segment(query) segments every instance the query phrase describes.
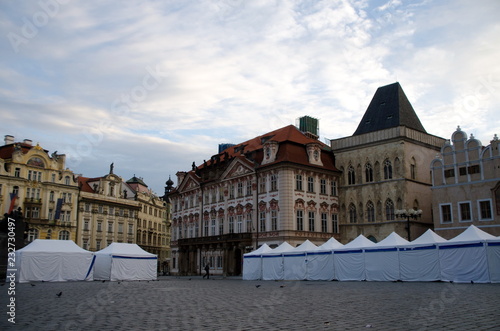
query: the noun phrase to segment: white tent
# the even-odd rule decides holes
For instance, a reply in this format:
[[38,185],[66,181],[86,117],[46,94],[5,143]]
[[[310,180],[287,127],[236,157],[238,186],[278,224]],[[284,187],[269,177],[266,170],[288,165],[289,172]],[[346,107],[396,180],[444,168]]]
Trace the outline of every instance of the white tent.
[[486,244],[487,240],[496,241],[496,237],[485,232],[471,224],[466,230],[454,238],[445,243],[439,245],[439,254],[441,265],[441,277],[443,281],[464,282],[470,282],[485,283],[490,282],[490,277],[488,265],[488,261],[486,251]]
[[305,280],[307,277],[307,268],[308,258],[307,254],[317,249],[317,246],[308,240],[306,240],[300,245],[294,248],[290,251],[283,254],[284,258],[284,280]]
[[425,233],[405,246],[399,248],[399,253],[401,280],[406,281],[437,281],[441,279],[441,272],[439,258],[438,244],[447,242],[447,240],[438,235],[429,228]]
[[94,279],[99,280],[109,280],[113,281],[122,280],[155,280],[157,277],[157,256],[145,251],[136,244],[120,243],[112,243],[107,247],[95,253],[96,259],[94,275]]
[[72,240],[50,240],[36,239],[30,244],[16,252],[16,266],[17,272],[16,277],[17,281],[21,283],[33,281],[45,281],[49,282],[58,281],[72,281],[93,280],[93,272],[94,254],[77,246]]
[[365,264],[366,280],[371,281],[395,281],[401,279],[400,275],[399,260],[398,248],[409,243],[408,241],[404,239],[396,233],[393,232],[383,240],[376,244],[373,248],[369,247],[364,250],[365,254]]
[[289,251],[293,250],[293,246],[286,242],[283,243],[269,252],[262,255],[262,280],[284,280],[284,274],[283,253]]
[[357,238],[340,248],[334,251],[334,261],[335,279],[343,281],[346,280],[352,281],[357,280],[366,280],[365,269],[365,261],[363,249],[367,247],[374,247],[376,244],[360,234]]
[[344,245],[340,243],[333,237],[323,244],[319,246],[313,251],[308,253],[307,258],[307,280],[332,280],[335,278],[334,265],[334,259],[333,250],[339,248],[340,248]]
[[264,244],[257,249],[249,253],[244,254],[243,267],[243,271],[242,280],[258,280],[262,279],[262,259],[261,255],[272,250],[265,242]]

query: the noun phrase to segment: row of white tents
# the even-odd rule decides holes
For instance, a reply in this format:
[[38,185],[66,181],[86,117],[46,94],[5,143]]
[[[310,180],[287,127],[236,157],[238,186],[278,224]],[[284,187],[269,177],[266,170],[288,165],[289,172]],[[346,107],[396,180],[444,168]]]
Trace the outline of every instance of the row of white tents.
[[136,244],[120,243],[112,243],[107,247],[97,252],[90,252],[80,247],[70,240],[47,240],[37,239],[15,253],[15,259],[16,281],[22,283],[36,281],[45,281],[49,282],[60,281],[77,281],[108,280],[114,281],[123,280],[153,280],[157,278],[157,256],[145,251]]
[[445,240],[430,229],[414,241],[409,242],[394,232],[378,243],[374,243],[362,235],[345,245],[332,238],[322,245],[317,246],[307,240],[296,248],[285,242],[272,250],[266,243],[254,251],[244,255],[243,266],[243,280],[329,280],[352,281],[440,281],[490,283],[500,283],[500,237],[493,236],[472,225],[454,239]]

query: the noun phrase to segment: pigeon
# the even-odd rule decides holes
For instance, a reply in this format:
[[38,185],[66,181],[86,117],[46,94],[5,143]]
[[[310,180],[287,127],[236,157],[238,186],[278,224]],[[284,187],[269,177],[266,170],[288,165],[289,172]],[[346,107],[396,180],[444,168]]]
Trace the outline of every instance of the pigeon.
[[105,280],[102,280],[102,283],[105,283]]
[[329,325],[330,323],[331,322],[328,321],[324,322],[324,325]]
[[256,288],[258,288],[262,285],[256,285]]
[[29,284],[34,287],[35,286],[37,285],[34,284]]
[[62,293],[62,291],[56,294],[57,297],[61,297]]
[[280,288],[284,288],[286,286],[284,285],[280,285]]

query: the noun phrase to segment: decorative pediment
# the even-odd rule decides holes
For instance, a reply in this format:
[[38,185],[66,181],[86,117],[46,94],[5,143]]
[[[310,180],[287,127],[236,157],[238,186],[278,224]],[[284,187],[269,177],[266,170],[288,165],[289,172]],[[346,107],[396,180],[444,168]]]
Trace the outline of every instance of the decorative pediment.
[[191,175],[189,175],[185,177],[183,181],[179,187],[179,191],[182,192],[183,192],[195,189],[199,187],[199,185],[198,181],[194,179]]
[[221,177],[221,179],[227,179],[241,177],[249,174],[253,174],[255,172],[254,171],[251,167],[240,160],[239,159],[235,159],[228,167]]

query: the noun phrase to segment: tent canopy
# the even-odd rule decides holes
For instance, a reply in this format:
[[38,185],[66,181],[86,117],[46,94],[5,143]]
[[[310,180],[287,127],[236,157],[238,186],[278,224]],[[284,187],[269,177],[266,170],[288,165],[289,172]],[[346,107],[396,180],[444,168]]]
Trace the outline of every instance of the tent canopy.
[[25,252],[34,252],[57,253],[61,252],[68,253],[74,252],[79,253],[92,253],[80,247],[74,242],[71,240],[53,240],[39,239],[35,239],[35,240],[23,248],[18,251]]
[[400,236],[397,233],[393,232],[384,239],[376,244],[377,247],[397,247],[405,245],[407,245],[409,242],[405,239]]
[[251,256],[260,255],[264,253],[268,252],[272,250],[272,249],[265,243],[257,249],[251,252],[244,254],[244,256]]
[[453,243],[463,242],[482,241],[493,240],[497,240],[497,237],[494,236],[484,231],[473,225],[470,225],[467,229],[460,234],[453,238],[449,240],[448,241],[448,242]]
[[98,254],[104,254],[117,255],[131,257],[156,257],[156,255],[148,252],[144,250],[136,244],[122,243],[111,243],[110,245],[103,249],[95,253]]
[[415,245],[427,245],[447,242],[447,240],[443,238],[430,229],[428,229],[428,230],[416,239],[410,242],[410,244]]
[[339,248],[343,246],[344,245],[339,242],[333,237],[331,237],[328,241],[319,246],[318,246],[316,250],[320,251],[321,250],[331,250]]

